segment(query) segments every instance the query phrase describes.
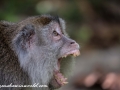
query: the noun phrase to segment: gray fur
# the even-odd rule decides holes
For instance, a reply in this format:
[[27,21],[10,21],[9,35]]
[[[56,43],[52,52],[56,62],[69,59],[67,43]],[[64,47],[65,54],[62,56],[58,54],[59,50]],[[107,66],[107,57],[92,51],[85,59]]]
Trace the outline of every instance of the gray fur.
[[[58,64],[57,66],[58,61],[58,57],[67,51],[70,51],[72,47],[68,48],[70,42],[76,42],[68,37],[65,31],[65,21],[58,17],[54,17],[49,15],[44,15],[40,16],[37,16],[28,18],[18,23],[13,23],[11,24],[7,22],[0,22],[0,38],[2,38],[0,41],[1,45],[0,49],[2,54],[0,54],[0,84],[6,84],[4,85],[11,83],[20,85],[33,84],[38,83],[41,85],[48,85],[50,84],[50,80],[53,78],[53,74],[54,70],[58,70]],[[52,33],[55,28],[55,25],[58,29],[58,24],[64,34],[59,42],[57,40],[57,42],[52,40]],[[1,88],[1,90],[30,90],[30,88],[5,88]],[[51,88],[47,87],[49,88],[31,88],[33,90],[48,90]],[[63,67],[67,65],[64,64],[63,66]],[[67,63],[68,62],[63,62],[63,63]],[[64,70],[64,68],[60,69],[63,70]]]

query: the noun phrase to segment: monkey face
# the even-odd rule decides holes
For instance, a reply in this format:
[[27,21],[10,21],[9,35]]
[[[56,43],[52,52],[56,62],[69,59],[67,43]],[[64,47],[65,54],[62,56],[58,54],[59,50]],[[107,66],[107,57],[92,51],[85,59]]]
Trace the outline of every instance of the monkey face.
[[77,56],[80,54],[79,49],[79,45],[73,40],[68,37],[64,29],[65,29],[65,25],[63,20],[60,18],[58,18],[50,16],[42,16],[40,17],[30,18],[21,23],[18,23],[17,27],[18,26],[22,25],[22,30],[20,26],[19,31],[19,32],[15,37],[13,41],[13,44],[16,52],[17,52],[20,64],[20,65],[23,69],[23,70],[27,71],[31,79],[32,84],[33,83],[48,84],[53,88],[58,88],[65,84],[67,84],[66,80],[67,80],[60,71],[61,65],[61,61],[63,57],[67,57],[69,55]]
[[[42,28],[42,30],[39,29],[38,34],[39,39],[37,39],[41,42],[42,42],[42,44],[40,43],[41,44],[37,45],[41,47],[45,49],[42,51],[47,51],[46,54],[47,56],[50,56],[50,57],[49,58],[53,59],[50,61],[53,62],[50,67],[54,67],[53,66],[55,67],[53,71],[53,76],[51,76],[51,79],[49,83],[50,87],[54,88],[58,88],[68,83],[66,80],[67,80],[60,71],[61,66],[61,62],[62,58],[67,57],[69,55],[77,56],[80,55],[79,49],[79,45],[73,40],[68,37],[66,33],[62,28],[62,26],[58,23],[54,21],[51,22]],[[49,54],[50,53],[52,53],[51,57],[50,55]]]
[[67,80],[60,71],[61,66],[61,62],[62,58],[66,57],[65,58],[69,55],[72,55],[76,57],[76,56],[80,55],[79,49],[79,45],[73,40],[68,37],[65,32],[66,31],[63,31],[58,23],[53,23],[49,26],[52,26],[50,32],[51,30],[51,35],[50,35],[51,37],[47,40],[51,41],[51,43],[49,47],[52,46],[53,48],[53,52],[56,52],[56,55],[55,56],[57,60],[57,66],[58,68],[54,70],[53,74],[54,73],[52,78],[50,82],[50,86],[53,88],[58,88],[68,83],[66,80]]

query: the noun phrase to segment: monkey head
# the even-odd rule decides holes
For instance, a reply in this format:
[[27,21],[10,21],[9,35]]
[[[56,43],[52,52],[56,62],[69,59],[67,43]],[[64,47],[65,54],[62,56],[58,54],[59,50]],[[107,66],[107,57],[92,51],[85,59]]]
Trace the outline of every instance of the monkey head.
[[34,83],[46,84],[53,88],[58,88],[65,84],[67,84],[66,80],[67,80],[60,71],[61,66],[61,62],[62,58],[66,57],[69,55],[77,56],[80,54],[79,49],[79,45],[73,40],[69,38],[65,31],[65,24],[64,20],[58,17],[47,15],[43,15],[41,16],[31,17],[25,20],[18,23],[16,28],[18,32],[13,41],[14,49],[17,53],[19,59],[20,65],[23,69],[23,70],[27,72],[29,76],[31,81],[34,85]]

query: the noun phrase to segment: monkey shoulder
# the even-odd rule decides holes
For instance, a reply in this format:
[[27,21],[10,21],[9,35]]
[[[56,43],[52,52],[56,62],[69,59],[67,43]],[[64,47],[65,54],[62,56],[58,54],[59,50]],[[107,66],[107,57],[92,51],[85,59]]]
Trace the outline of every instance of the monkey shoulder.
[[7,27],[11,25],[14,25],[15,23],[10,22],[2,20],[0,22],[0,27]]

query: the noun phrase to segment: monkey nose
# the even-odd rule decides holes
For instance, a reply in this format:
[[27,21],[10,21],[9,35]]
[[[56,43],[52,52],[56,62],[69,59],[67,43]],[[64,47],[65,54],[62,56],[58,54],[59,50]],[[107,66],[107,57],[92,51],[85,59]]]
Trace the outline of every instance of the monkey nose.
[[75,44],[77,42],[73,41],[71,42],[69,43],[71,44]]
[[74,46],[78,48],[79,50],[80,48],[80,47],[78,43],[76,43],[73,39],[70,43],[71,46]]

